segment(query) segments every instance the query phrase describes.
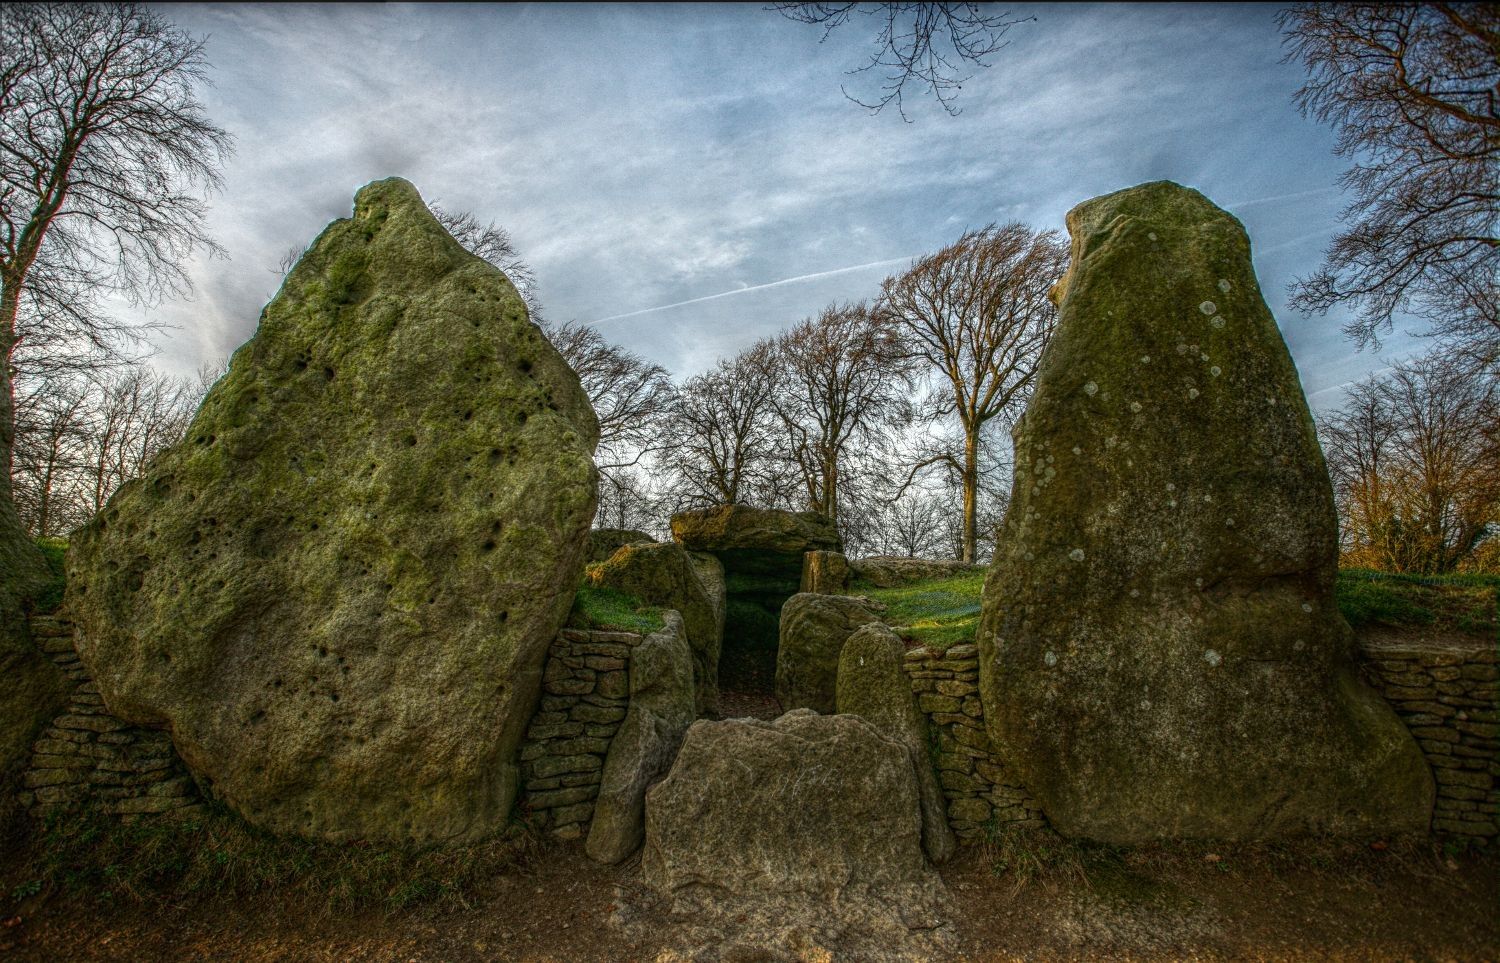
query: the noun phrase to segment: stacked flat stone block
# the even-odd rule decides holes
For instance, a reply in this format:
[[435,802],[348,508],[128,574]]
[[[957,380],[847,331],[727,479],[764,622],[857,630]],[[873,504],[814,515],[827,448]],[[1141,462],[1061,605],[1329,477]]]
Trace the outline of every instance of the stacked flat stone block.
[[605,759],[626,712],[629,700],[628,670],[631,653],[644,637],[634,633],[563,629],[550,648],[543,676],[543,694],[521,750],[524,807],[542,828],[565,840],[583,837],[591,821]]
[[949,822],[960,840],[972,841],[983,837],[988,829],[1008,825],[1038,827],[1045,824],[1039,805],[1006,769],[988,738],[978,692],[978,653],[976,645],[965,643],[938,652],[921,645],[905,653],[904,666],[934,740],[934,760],[948,807]]
[[34,617],[31,622],[32,636],[74,687],[66,710],[49,724],[35,744],[27,771],[23,775],[19,803],[37,818],[51,811],[90,808],[107,813],[131,817],[188,810],[201,802],[197,789],[164,731],[131,725],[111,715],[75,652],[73,627],[65,617]]
[[1478,640],[1471,644],[1434,646],[1415,643],[1364,640],[1360,652],[1368,681],[1383,694],[1417,740],[1435,777],[1437,793],[1431,827],[1434,834],[1488,841],[1500,835],[1500,686],[1500,670],[1495,643]]

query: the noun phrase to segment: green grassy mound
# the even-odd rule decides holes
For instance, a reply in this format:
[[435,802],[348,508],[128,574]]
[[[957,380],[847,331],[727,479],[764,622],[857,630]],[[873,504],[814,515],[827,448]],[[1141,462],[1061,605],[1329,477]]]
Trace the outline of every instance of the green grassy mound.
[[944,578],[919,581],[893,588],[877,588],[866,584],[854,583],[851,593],[865,595],[888,606],[883,620],[898,629],[904,637],[922,643],[935,650],[945,650],[954,645],[973,641],[978,627],[985,570],[979,569]]
[[608,587],[596,587],[584,584],[579,589],[566,625],[574,628],[632,632],[644,635],[660,630],[664,626],[663,609],[659,606],[647,605],[637,598]]
[[1434,576],[1399,575],[1364,569],[1344,569],[1339,574],[1337,592],[1338,603],[1344,616],[1355,629],[1373,626],[1413,629],[1497,638],[1497,602],[1500,598],[1500,575],[1456,575]]

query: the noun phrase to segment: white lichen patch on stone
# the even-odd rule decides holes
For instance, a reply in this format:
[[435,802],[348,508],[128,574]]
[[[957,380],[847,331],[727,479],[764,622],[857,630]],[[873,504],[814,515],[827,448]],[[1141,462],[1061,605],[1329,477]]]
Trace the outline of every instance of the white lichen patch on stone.
[[1176,348],[1178,355],[1185,355],[1189,349],[1187,344],[1183,343],[1179,343]]
[[1212,315],[1216,313],[1217,307],[1213,301],[1204,301],[1199,306],[1199,311],[1205,315]]
[[1097,384],[1093,382],[1089,382],[1084,387],[1084,392],[1088,395],[1092,397],[1098,392],[1098,388]]
[[1055,652],[1049,650],[1044,653],[1044,663],[1049,666],[1054,666],[1057,664],[1058,658]]
[[1151,357],[1148,355],[1143,355],[1140,359],[1140,364],[1151,364]]
[[1075,562],[1082,562],[1085,557],[1085,551],[1081,548],[1075,548],[1070,551],[1068,557]]
[[1231,282],[1227,279],[1220,279],[1217,284],[1217,285],[1221,292],[1228,293],[1232,287]]
[[1081,456],[1083,450],[1078,446],[1074,446],[1072,449],[1072,453],[1076,456]]
[[1130,406],[1131,411],[1135,413],[1141,412],[1143,407],[1139,402],[1132,402]]
[[1213,366],[1209,369],[1212,376],[1217,377],[1221,375],[1222,369],[1218,366]]
[[1209,649],[1204,652],[1204,660],[1211,666],[1218,666],[1222,661],[1222,657],[1215,649]]
[[1304,603],[1300,606],[1305,613],[1311,613],[1313,610],[1313,606],[1308,603]]
[[1211,318],[1210,322],[1211,326],[1216,329],[1224,329],[1226,322],[1222,315]]
[[1195,399],[1199,397],[1199,393],[1198,389],[1194,388],[1190,388],[1188,391],[1188,395],[1189,399]]
[[1157,234],[1153,232],[1148,232],[1148,239],[1152,241],[1158,240]]

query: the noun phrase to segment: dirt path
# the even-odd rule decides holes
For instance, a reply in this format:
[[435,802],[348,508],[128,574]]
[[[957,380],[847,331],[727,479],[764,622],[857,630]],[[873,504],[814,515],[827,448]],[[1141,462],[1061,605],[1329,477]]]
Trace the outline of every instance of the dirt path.
[[[1223,857],[1203,851],[1109,856],[1045,867],[1019,886],[1017,872],[994,873],[998,853],[992,849],[968,849],[942,872],[954,899],[957,958],[975,960],[1072,959],[1390,959],[1495,960],[1500,956],[1500,861],[1493,856],[1445,857],[1428,849],[1375,852],[1322,847],[1309,856],[1256,850]],[[267,894],[252,901],[200,900],[171,905],[106,905],[78,895],[25,907],[0,929],[0,958],[20,960],[335,960],[402,961],[495,960],[560,961],[657,959],[660,943],[633,942],[611,923],[618,883],[634,878],[635,867],[601,868],[573,849],[560,848],[537,860],[532,870],[498,879],[466,907],[341,916]]]

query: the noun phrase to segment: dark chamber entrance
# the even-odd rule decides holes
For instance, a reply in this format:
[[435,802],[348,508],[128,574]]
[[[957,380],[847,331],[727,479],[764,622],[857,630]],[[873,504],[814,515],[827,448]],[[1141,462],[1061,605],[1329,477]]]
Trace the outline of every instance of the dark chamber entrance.
[[749,716],[770,719],[782,713],[775,694],[775,677],[779,635],[779,618],[783,603],[800,589],[802,555],[764,550],[739,549],[714,552],[724,565],[726,590],[726,618],[719,664],[720,712],[726,718]]

